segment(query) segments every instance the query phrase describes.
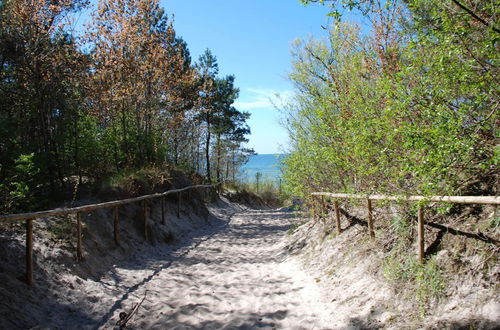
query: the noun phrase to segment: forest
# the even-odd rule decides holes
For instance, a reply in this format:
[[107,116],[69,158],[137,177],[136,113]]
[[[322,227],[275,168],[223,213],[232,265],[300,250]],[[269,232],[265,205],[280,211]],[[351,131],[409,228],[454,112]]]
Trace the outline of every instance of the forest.
[[[498,195],[499,125],[500,7],[498,1],[471,0],[453,1],[416,0],[396,1],[343,1],[318,1],[325,5],[331,6],[332,27],[328,28],[328,38],[317,40],[312,38],[296,41],[293,48],[293,69],[289,76],[295,87],[297,97],[286,109],[286,124],[291,140],[291,155],[286,159],[285,180],[289,190],[297,195],[306,196],[313,191],[431,195]],[[347,22],[343,14],[353,11],[368,22],[371,29]],[[317,1],[302,0],[306,4]]]
[[[0,209],[3,213],[38,209],[78,183],[102,181],[124,172],[170,165],[190,173],[200,173],[208,183],[233,178],[238,168],[253,151],[244,147],[250,130],[246,122],[250,115],[232,106],[239,93],[234,76],[219,76],[217,57],[208,50],[193,62],[187,44],[176,32],[173,19],[167,15],[158,0],[100,0],[84,30],[75,30],[74,18],[91,4],[86,0],[1,0],[0,6]],[[328,38],[297,40],[293,46],[290,79],[295,87],[295,97],[285,109],[285,124],[290,136],[289,157],[285,160],[284,181],[289,194],[303,197],[314,191],[434,195],[495,195],[497,191],[499,155],[498,134],[500,28],[498,22],[500,7],[496,1],[473,0],[323,1],[301,0],[306,5],[316,1],[331,6],[331,26],[326,27]],[[356,12],[369,22],[370,30],[347,21],[341,13]]]
[[173,19],[167,15],[158,0],[100,0],[88,23],[82,30],[75,28],[75,18],[91,4],[86,0],[1,0],[0,8],[0,211],[5,213],[41,209],[50,200],[65,198],[63,192],[74,189],[75,185],[101,181],[124,172],[150,168],[174,167],[189,173],[199,173],[207,183],[232,178],[236,170],[253,151],[243,147],[250,130],[246,122],[250,115],[232,106],[239,93],[234,76],[219,76],[217,57],[208,49],[196,61],[192,61],[187,43],[175,32]]

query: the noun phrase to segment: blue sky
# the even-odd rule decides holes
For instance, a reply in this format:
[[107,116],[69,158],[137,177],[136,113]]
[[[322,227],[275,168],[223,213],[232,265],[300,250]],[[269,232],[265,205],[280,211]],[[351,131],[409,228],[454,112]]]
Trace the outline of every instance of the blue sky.
[[327,7],[315,4],[306,7],[296,0],[161,0],[161,4],[169,16],[175,15],[174,25],[177,32],[187,43],[194,62],[208,47],[217,58],[221,75],[235,74],[236,84],[240,89],[240,96],[235,105],[238,109],[250,112],[251,116],[249,122],[252,132],[248,146],[261,154],[282,152],[287,146],[287,133],[279,124],[280,112],[274,108],[270,99],[275,98],[275,94],[280,94],[283,100],[292,94],[292,86],[286,77],[291,67],[290,47],[295,38],[304,38],[312,35],[317,38],[325,36],[326,32],[321,26],[328,26]]
[[261,154],[281,152],[287,145],[287,133],[279,124],[279,112],[275,109],[270,100],[278,92],[284,99],[292,93],[292,86],[285,77],[290,70],[290,44],[297,38],[312,35],[319,37],[326,34],[321,25],[328,25],[328,8],[316,5],[304,7],[298,0],[178,0],[163,0],[162,5],[168,14],[175,14],[175,30],[188,43],[193,59],[197,59],[200,54],[208,47],[218,59],[221,75],[234,74],[236,78],[236,84],[240,89],[240,96],[235,105],[240,110],[250,111],[251,115],[249,122],[252,132],[248,146]]

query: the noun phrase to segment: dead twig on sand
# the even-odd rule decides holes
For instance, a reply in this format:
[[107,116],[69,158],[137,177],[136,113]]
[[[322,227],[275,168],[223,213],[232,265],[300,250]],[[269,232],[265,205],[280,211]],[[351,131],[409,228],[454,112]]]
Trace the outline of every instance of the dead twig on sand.
[[119,319],[116,324],[116,326],[118,326],[120,330],[125,329],[127,324],[131,319],[137,312],[140,306],[141,306],[145,299],[147,295],[147,290],[146,290],[143,298],[140,302],[134,305],[128,313],[122,311],[119,315]]

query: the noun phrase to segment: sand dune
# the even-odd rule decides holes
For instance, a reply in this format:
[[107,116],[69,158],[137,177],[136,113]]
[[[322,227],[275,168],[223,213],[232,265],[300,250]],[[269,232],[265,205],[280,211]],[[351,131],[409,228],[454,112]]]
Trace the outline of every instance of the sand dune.
[[[148,277],[152,275],[143,285],[120,304],[124,307],[136,303],[145,295],[146,297],[138,312],[131,321],[130,327],[138,329],[179,329],[202,328],[206,329],[237,328],[291,328],[318,329],[329,328],[329,314],[321,304],[319,291],[307,276],[301,272],[296,264],[285,260],[280,239],[288,227],[287,214],[267,211],[251,211],[233,216],[226,228],[203,242],[178,259],[172,260],[157,260],[151,268],[159,269],[154,274],[148,274],[141,270],[117,270],[117,274],[126,282]],[[104,327],[110,326],[118,319],[118,309]]]
[[[333,329],[332,316],[314,280],[305,274],[294,260],[288,258],[284,248],[284,240],[292,214],[283,212],[246,210],[232,215],[225,226],[193,240],[191,244],[173,251],[154,247],[145,250],[141,261],[135,260],[116,266],[97,282],[90,280],[78,284],[80,295],[85,297],[86,302],[70,301],[76,309],[62,314],[57,313],[50,317],[50,328],[114,328],[121,312],[127,312],[144,298],[136,313],[126,326],[131,329],[252,329],[256,328],[281,329]],[[74,278],[67,278],[68,282],[75,282]],[[78,306],[86,310],[77,310]]]

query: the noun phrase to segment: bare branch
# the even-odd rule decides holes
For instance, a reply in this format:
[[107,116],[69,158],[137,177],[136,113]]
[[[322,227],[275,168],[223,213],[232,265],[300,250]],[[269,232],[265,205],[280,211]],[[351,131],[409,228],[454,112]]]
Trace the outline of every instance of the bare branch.
[[496,28],[491,24],[487,22],[487,21],[480,17],[471,10],[458,1],[456,0],[452,0],[453,4],[454,3],[463,10],[467,12],[468,14],[481,23],[486,26],[490,28],[497,33],[499,33],[500,35],[500,30]]

